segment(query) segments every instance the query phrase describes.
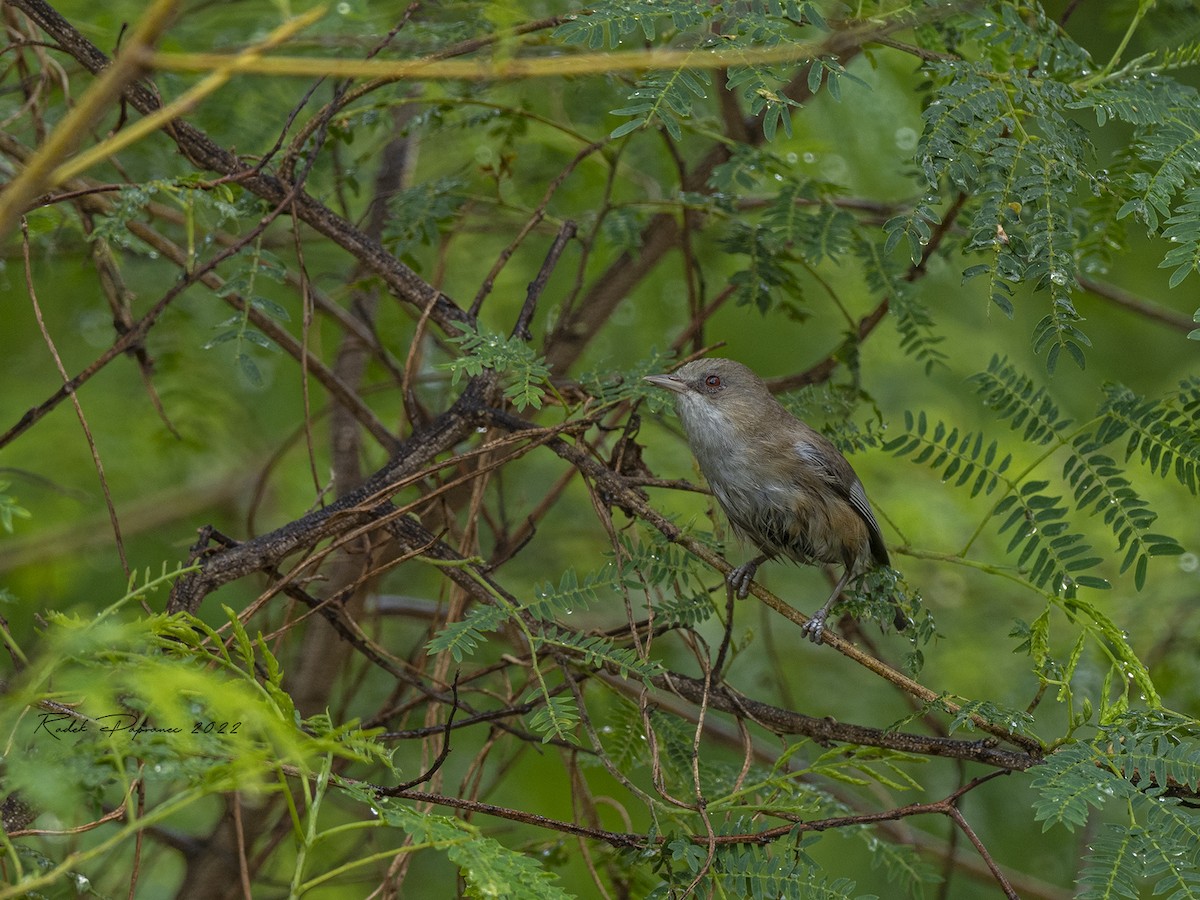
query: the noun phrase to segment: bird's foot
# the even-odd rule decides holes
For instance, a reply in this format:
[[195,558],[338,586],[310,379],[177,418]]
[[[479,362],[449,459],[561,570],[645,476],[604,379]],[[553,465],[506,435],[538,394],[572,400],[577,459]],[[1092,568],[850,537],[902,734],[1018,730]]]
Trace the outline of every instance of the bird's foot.
[[800,629],[802,636],[806,637],[815,644],[821,644],[827,615],[827,609],[821,609],[816,612]]
[[753,561],[742,564],[728,572],[727,581],[739,599],[746,599],[758,565],[758,561]]

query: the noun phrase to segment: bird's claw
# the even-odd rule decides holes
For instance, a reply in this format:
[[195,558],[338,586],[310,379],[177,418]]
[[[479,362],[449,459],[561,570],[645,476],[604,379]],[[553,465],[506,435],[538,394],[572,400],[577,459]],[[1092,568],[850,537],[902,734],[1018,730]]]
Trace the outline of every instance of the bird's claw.
[[820,644],[823,639],[823,633],[825,628],[826,614],[824,609],[816,613],[804,624],[800,627],[801,634],[815,644]]
[[745,599],[748,595],[749,591],[757,566],[756,564],[747,563],[733,569],[728,573],[727,582],[734,591],[738,599]]

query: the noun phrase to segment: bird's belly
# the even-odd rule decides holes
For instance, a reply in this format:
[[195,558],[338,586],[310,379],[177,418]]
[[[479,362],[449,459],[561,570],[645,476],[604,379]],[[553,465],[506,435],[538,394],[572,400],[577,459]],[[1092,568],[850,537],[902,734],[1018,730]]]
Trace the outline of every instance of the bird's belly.
[[860,555],[859,546],[848,546],[838,537],[846,535],[848,526],[856,544],[865,543],[865,530],[849,506],[835,498],[830,499],[792,483],[765,482],[740,478],[731,478],[709,484],[736,531],[770,556],[782,556],[801,562],[840,563]]

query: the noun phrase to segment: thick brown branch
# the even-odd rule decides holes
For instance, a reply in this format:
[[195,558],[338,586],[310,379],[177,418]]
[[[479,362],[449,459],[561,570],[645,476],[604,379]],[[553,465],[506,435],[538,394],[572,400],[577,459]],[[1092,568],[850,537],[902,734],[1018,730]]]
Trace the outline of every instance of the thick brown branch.
[[352,528],[368,524],[378,518],[376,510],[380,501],[406,478],[418,472],[438,455],[465,438],[483,421],[483,411],[495,384],[493,374],[486,372],[472,381],[449,409],[403,443],[387,464],[366,480],[362,486],[329,505],[257,538],[200,557],[201,571],[184,576],[175,583],[168,610],[194,612],[207,594],[226,583],[275,565],[294,552]]

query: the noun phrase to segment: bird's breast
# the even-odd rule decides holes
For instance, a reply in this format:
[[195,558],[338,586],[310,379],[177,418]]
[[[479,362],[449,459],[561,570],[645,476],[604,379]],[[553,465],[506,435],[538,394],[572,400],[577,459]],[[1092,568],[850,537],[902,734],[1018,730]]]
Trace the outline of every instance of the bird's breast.
[[868,533],[860,517],[846,501],[830,489],[817,473],[790,454],[766,451],[760,446],[734,443],[726,446],[721,460],[701,461],[701,468],[717,500],[737,532],[768,554],[805,562],[844,563],[862,558],[868,551]]

